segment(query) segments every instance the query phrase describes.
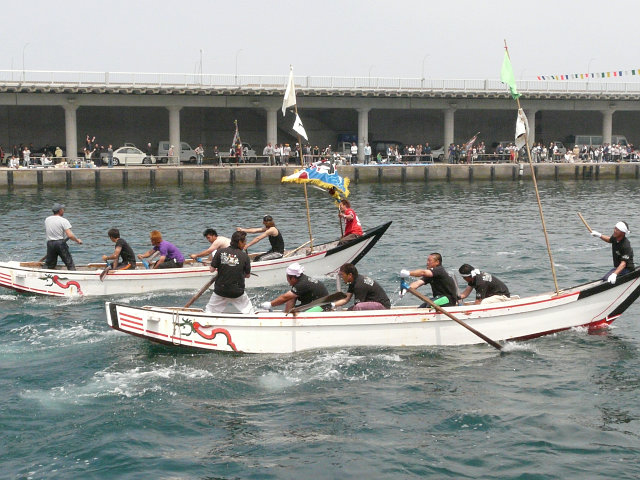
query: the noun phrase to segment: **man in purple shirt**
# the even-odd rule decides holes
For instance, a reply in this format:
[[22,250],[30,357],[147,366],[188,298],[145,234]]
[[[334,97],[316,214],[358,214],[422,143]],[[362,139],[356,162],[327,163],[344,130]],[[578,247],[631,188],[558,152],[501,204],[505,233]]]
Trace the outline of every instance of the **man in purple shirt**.
[[165,268],[179,268],[183,267],[184,257],[178,248],[170,242],[162,240],[162,236],[160,232],[155,230],[150,233],[150,237],[153,248],[143,254],[138,255],[139,259],[147,258],[159,252],[160,256],[153,266],[154,269]]

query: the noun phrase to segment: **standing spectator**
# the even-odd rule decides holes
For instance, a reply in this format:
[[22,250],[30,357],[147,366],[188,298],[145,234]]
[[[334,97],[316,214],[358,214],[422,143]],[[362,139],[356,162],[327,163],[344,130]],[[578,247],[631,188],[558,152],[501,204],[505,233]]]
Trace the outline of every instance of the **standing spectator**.
[[23,164],[26,168],[27,167],[30,165],[30,157],[31,151],[30,151],[28,146],[25,146],[23,152]]
[[451,143],[448,148],[448,162],[452,164],[453,163],[455,163],[456,155],[456,149],[454,143]]
[[274,148],[271,143],[270,141],[265,147],[263,150],[263,156],[267,156],[267,165],[271,166],[271,165],[275,163],[274,152],[275,152]]
[[370,163],[372,150],[370,144],[368,143],[366,143],[364,149],[364,164],[366,165]]
[[222,158],[219,153],[218,147],[216,144],[213,149],[214,164],[217,158],[219,166],[223,166],[223,162]]
[[107,156],[108,168],[113,168],[113,151],[112,144],[109,144],[108,148],[107,149]]
[[95,141],[95,136],[94,136],[91,138],[89,134],[86,134],[85,144],[85,148],[89,150],[91,150],[92,145]]
[[291,152],[291,149],[289,144],[285,144],[283,149],[282,150],[282,159],[284,163],[288,166],[289,164],[289,160]]
[[[170,147],[168,151],[168,155],[169,159],[168,162],[170,163],[174,163],[174,154],[175,156],[174,150],[174,146],[172,145],[170,145]],[[178,161],[177,163],[179,163]],[[111,165],[110,166],[111,168]]]
[[201,143],[196,147],[195,151],[196,155],[196,163],[198,166],[202,165],[202,161],[204,156],[204,149],[202,144]]
[[429,161],[433,162],[432,150],[429,144],[429,142],[426,142],[423,150],[423,154],[425,155],[427,161]]
[[352,141],[352,144],[350,148],[350,163],[357,163],[358,151],[358,147],[356,143]]

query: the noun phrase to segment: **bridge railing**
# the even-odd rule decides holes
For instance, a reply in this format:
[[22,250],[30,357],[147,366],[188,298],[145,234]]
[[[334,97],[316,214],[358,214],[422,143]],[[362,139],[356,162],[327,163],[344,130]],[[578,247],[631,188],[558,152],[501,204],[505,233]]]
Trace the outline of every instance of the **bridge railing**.
[[[0,70],[0,85],[30,86],[115,87],[133,88],[137,87],[148,88],[184,88],[188,89],[209,88],[278,89],[284,91],[288,76],[284,75],[244,75],[222,74],[170,73],[126,72],[69,71],[21,70]],[[506,93],[506,87],[498,79],[440,79],[360,76],[356,77],[326,76],[297,76],[294,81],[298,89],[359,90],[380,90],[443,91],[447,92],[468,91]],[[517,82],[519,91],[526,93],[640,93],[640,82],[604,81],[600,78],[580,81],[553,81],[522,80]]]

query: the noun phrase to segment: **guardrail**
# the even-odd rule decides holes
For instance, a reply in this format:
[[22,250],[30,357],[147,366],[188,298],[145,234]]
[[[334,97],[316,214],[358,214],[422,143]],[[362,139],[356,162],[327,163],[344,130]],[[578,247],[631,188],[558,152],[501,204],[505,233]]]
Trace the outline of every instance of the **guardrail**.
[[[284,91],[288,77],[284,75],[251,75],[126,72],[66,71],[25,70],[0,70],[0,85],[25,87],[34,86],[104,87],[141,88],[180,88],[197,89],[236,88],[262,90],[267,89]],[[405,77],[378,77],[362,76],[350,77],[328,76],[296,76],[294,80],[297,88],[302,89],[354,90],[469,91],[507,93],[504,84],[496,79],[432,79]],[[640,93],[640,82],[604,82],[591,79],[587,81],[554,81],[522,80],[518,82],[518,90],[525,93]]]

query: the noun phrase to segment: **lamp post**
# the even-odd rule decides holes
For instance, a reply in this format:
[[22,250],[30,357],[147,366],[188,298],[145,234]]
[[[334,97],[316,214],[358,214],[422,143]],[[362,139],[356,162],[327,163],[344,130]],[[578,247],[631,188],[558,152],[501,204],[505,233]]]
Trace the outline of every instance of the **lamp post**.
[[24,83],[25,79],[25,52],[26,48],[30,45],[29,43],[25,43],[24,47],[23,45],[22,58],[22,80]]
[[200,84],[202,85],[203,66],[203,49],[200,49]]
[[235,56],[235,83],[237,86],[238,82],[238,59],[239,53],[244,49],[240,48],[242,49],[238,49]]
[[421,78],[421,87],[425,86],[424,85],[424,73],[425,63],[426,59],[430,56],[429,54],[425,54],[423,57],[422,61]]
[[370,88],[371,86],[371,71],[375,66],[376,65],[372,65],[369,67],[368,74],[368,82]]

